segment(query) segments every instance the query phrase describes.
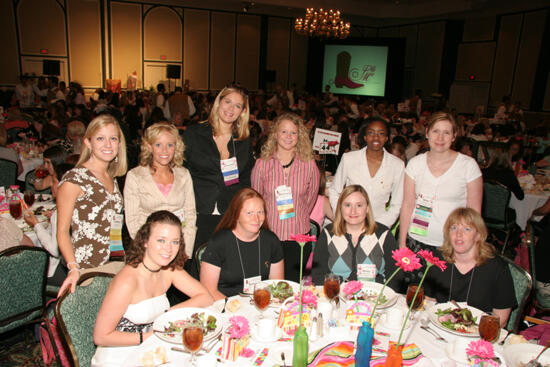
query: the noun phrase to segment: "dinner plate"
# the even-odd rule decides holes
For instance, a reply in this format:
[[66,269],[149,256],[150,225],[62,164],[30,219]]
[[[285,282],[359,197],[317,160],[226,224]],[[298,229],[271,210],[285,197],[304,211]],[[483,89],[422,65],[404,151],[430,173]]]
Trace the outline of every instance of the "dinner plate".
[[[520,367],[522,363],[524,365],[532,359],[536,357],[540,352],[543,348],[543,346],[527,343],[523,343],[519,344],[513,344],[505,345],[503,352],[504,358],[506,362],[508,367]],[[550,365],[550,354],[545,354],[549,352],[546,352],[540,356],[538,361],[544,366]]]
[[[433,305],[427,310],[429,320],[437,327],[443,330],[452,334],[461,336],[466,337],[479,337],[479,332],[477,326],[473,332],[461,332],[454,330],[448,328],[441,324],[438,317],[436,313],[438,309],[443,310],[449,308],[457,308],[450,302],[446,302]],[[479,324],[480,319],[484,312],[476,308],[469,306],[464,302],[458,302],[457,304],[462,308],[466,308],[470,310],[472,314],[476,319],[476,324]]]
[[169,326],[169,322],[175,322],[179,320],[186,320],[190,318],[192,314],[204,312],[206,318],[210,316],[216,317],[216,329],[207,333],[204,337],[204,341],[210,340],[218,336],[222,331],[223,327],[222,322],[223,322],[221,314],[206,309],[198,308],[181,308],[177,309],[171,310],[163,314],[156,319],[153,324],[153,328],[157,336],[164,341],[176,344],[182,344],[182,337],[181,333],[163,333],[162,331]]
[[[270,285],[276,286],[279,282],[283,281],[288,283],[292,289],[294,294],[298,294],[299,292],[299,287],[300,287],[298,283],[289,280],[279,279],[267,279],[269,280],[264,280],[261,282]],[[285,300],[281,300],[281,304],[283,301]],[[302,288],[305,289],[305,287]]]
[[[445,347],[445,351],[448,357],[452,360],[460,364],[461,365],[469,365],[469,363],[467,359],[467,357],[461,356],[455,353],[453,349],[455,344],[451,343],[447,343]],[[505,359],[502,354],[499,353],[495,351],[495,356],[499,358],[501,362],[500,365],[503,366],[505,361]],[[508,367],[513,367],[509,365],[508,365]]]
[[[374,305],[379,294],[383,288],[383,284],[378,283],[374,282],[362,281],[363,286],[362,289],[365,294],[370,297],[365,301],[373,305]],[[378,309],[382,309],[390,307],[396,303],[397,299],[397,295],[394,290],[387,286],[386,286],[383,293],[386,298],[385,302],[378,305]],[[343,294],[345,283],[341,285],[341,295],[345,300],[345,296]]]

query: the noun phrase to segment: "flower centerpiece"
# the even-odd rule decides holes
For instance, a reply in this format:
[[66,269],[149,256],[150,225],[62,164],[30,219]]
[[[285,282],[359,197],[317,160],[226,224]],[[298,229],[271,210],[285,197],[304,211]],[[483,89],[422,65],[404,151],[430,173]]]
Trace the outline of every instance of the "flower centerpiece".
[[[307,289],[303,289],[301,295],[289,299],[284,303],[278,319],[277,326],[281,328],[286,334],[293,335],[299,326],[309,327],[311,324],[311,319],[310,314],[313,309],[317,308],[317,297],[312,290]],[[302,306],[302,310],[300,312],[300,305]]]
[[244,316],[234,316],[229,319],[230,325],[225,333],[224,332],[221,356],[225,359],[234,361],[241,355],[245,355],[250,354],[247,349],[250,339],[250,329],[248,321]]
[[301,234],[297,235],[291,235],[290,240],[296,241],[300,247],[300,273],[299,294],[300,298],[298,327],[294,336],[293,345],[293,361],[292,365],[295,367],[304,367],[307,365],[308,353],[308,336],[305,328],[302,324],[302,312],[304,295],[302,291],[303,283],[303,248],[307,242],[312,242],[316,241],[316,237],[305,234]]
[[402,326],[397,342],[394,347],[389,348],[385,366],[389,366],[394,367],[401,366],[402,360],[402,352],[403,346],[400,342],[407,322],[409,318],[413,306],[414,306],[418,293],[421,288],[429,269],[434,265],[442,271],[446,270],[446,265],[444,261],[433,255],[432,251],[421,250],[417,252],[426,262],[426,266],[423,275],[412,300]]
[[494,351],[493,344],[484,340],[477,340],[469,343],[466,349],[466,353],[468,358],[469,364],[476,367],[497,367],[501,365],[498,362],[498,358],[495,356]]

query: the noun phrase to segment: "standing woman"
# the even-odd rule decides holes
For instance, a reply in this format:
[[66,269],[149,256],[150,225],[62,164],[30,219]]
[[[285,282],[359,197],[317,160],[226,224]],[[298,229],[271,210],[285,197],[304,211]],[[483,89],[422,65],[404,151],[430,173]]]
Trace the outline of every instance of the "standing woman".
[[242,188],[250,186],[250,175],[254,162],[249,135],[249,109],[248,96],[245,90],[238,86],[231,86],[223,89],[217,96],[212,107],[208,120],[200,123],[189,126],[184,135],[186,165],[191,174],[194,189],[197,215],[197,232],[195,242],[195,247],[208,240],[228,207],[233,195]]
[[449,215],[453,210],[459,207],[469,207],[481,213],[483,189],[483,182],[481,172],[475,160],[450,148],[457,136],[457,129],[455,120],[453,116],[444,112],[439,112],[432,115],[428,123],[426,134],[430,148],[428,152],[416,156],[409,161],[405,173],[403,201],[400,218],[401,228],[399,236],[399,246],[404,248],[407,244],[414,252],[424,248],[439,254],[438,248],[443,244],[443,226]]
[[[317,198],[319,183],[319,171],[314,160],[311,142],[302,119],[294,113],[284,113],[276,118],[271,129],[267,140],[262,149],[261,158],[256,163],[252,172],[252,185],[265,199],[267,211],[267,222],[270,228],[282,241],[285,263],[285,279],[299,282],[300,246],[294,241],[290,241],[290,236],[294,234],[307,234],[310,230],[309,217]],[[308,259],[312,245],[308,243],[304,249],[304,259]]]
[[58,220],[57,227],[57,239],[60,251],[68,267],[68,274],[59,291],[60,296],[68,286],[74,292],[76,284],[82,272],[91,270],[109,272],[116,274],[124,264],[118,261],[110,262],[111,226],[121,227],[122,221],[123,199],[118,187],[115,177],[125,175],[127,167],[126,148],[124,137],[118,123],[114,117],[105,114],[97,117],[90,122],[84,137],[84,145],[75,168],[66,173],[60,182],[57,197]]
[[167,210],[175,214],[184,224],[183,231],[185,246],[185,253],[190,259],[196,232],[196,221],[195,200],[191,176],[188,170],[182,166],[184,151],[184,145],[176,127],[172,124],[165,122],[161,122],[148,127],[142,140],[139,166],[129,171],[126,177],[124,189],[124,198],[126,222],[130,236],[134,238],[138,230],[145,222],[148,216],[157,210]]

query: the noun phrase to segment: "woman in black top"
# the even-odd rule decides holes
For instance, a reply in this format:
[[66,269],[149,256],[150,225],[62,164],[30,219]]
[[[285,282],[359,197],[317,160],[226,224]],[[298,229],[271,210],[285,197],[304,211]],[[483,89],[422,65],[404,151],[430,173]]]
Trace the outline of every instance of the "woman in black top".
[[245,90],[237,86],[231,86],[223,89],[216,98],[212,107],[208,120],[188,127],[184,135],[186,165],[190,172],[193,182],[197,214],[197,231],[195,242],[196,247],[207,241],[226,210],[234,194],[244,187],[250,187],[250,175],[254,162],[249,135],[249,110],[248,97]]
[[227,211],[220,222],[214,234],[208,243],[201,260],[200,281],[208,290],[215,300],[235,295],[243,291],[252,291],[252,289],[245,289],[243,280],[260,276],[262,280],[269,279],[284,279],[284,264],[282,246],[276,235],[268,229],[265,211],[265,202],[259,193],[250,188],[245,188],[236,193],[231,202]]
[[501,148],[497,148],[493,153],[488,168],[482,170],[483,178],[484,182],[491,181],[495,181],[507,187],[511,191],[512,191],[518,200],[523,200],[524,196],[524,193],[514,172],[511,165],[511,158],[508,152]]

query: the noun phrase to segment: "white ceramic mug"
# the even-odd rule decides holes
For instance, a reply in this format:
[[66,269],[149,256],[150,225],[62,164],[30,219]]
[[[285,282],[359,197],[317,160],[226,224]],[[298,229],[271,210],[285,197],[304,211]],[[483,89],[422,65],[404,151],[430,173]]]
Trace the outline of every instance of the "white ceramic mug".
[[387,311],[386,316],[386,324],[388,327],[396,329],[401,328],[404,318],[404,313],[402,309],[398,308],[392,308]]
[[270,339],[274,337],[275,336],[276,320],[271,318],[264,318],[257,321],[257,328],[258,336],[263,339]]
[[467,361],[467,355],[466,350],[469,344],[472,340],[473,339],[468,338],[458,337],[453,341],[452,350],[452,354],[454,359],[460,361]]
[[324,322],[328,322],[327,321],[332,319],[333,317],[333,306],[330,302],[326,301],[319,301],[318,303],[317,310],[318,314],[322,314],[323,316]]

